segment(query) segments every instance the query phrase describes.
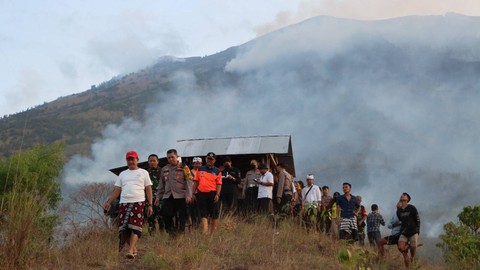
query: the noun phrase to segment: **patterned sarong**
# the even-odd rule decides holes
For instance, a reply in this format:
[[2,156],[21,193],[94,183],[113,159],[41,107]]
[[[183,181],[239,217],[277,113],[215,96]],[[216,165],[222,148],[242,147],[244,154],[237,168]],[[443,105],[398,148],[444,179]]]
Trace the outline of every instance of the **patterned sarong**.
[[134,230],[140,233],[142,232],[142,228],[144,220],[144,212],[145,202],[137,202],[133,203],[121,203],[119,211],[119,233],[128,229]]
[[358,230],[357,223],[355,215],[354,217],[348,218],[341,218],[340,221],[340,230],[343,230],[350,234],[352,233],[352,230]]

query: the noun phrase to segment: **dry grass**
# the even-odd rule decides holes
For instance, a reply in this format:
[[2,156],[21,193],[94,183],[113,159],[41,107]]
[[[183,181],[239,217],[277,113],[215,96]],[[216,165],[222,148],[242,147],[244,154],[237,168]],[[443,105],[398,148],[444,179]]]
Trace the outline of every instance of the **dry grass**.
[[[226,217],[221,220],[219,229],[212,235],[204,235],[197,231],[189,232],[175,239],[169,239],[168,235],[159,233],[153,236],[144,234],[139,243],[139,256],[134,260],[123,259],[123,253],[117,253],[117,239],[115,231],[102,230],[94,230],[90,231],[63,248],[54,248],[44,251],[44,256],[38,257],[35,263],[31,268],[40,269],[303,269],[401,269],[403,265],[401,255],[394,247],[390,247],[390,251],[384,260],[376,260],[376,253],[372,250],[346,245],[323,235],[314,233],[308,234],[301,228],[290,222],[284,220],[276,230],[272,225],[270,218],[260,217],[254,218],[248,221],[234,217]],[[352,254],[352,258],[342,264],[337,258],[338,250],[348,248]],[[420,260],[416,268],[427,269],[444,269]]]

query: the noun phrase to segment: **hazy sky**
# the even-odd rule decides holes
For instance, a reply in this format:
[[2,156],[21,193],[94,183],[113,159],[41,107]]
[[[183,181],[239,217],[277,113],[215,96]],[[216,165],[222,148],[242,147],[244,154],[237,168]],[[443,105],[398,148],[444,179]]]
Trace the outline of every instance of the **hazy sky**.
[[314,1],[283,0],[245,1],[79,1],[10,1],[0,0],[0,109],[0,116],[14,113],[57,98],[89,89],[91,85],[100,83],[120,74],[131,72],[150,64],[163,55],[186,56],[208,55],[248,41],[257,36],[316,15],[330,15],[344,18],[377,19],[411,15],[443,14],[447,12],[455,12],[467,15],[480,15],[480,0],[451,0],[447,1],[431,0],[382,0],[342,1],[338,0]]

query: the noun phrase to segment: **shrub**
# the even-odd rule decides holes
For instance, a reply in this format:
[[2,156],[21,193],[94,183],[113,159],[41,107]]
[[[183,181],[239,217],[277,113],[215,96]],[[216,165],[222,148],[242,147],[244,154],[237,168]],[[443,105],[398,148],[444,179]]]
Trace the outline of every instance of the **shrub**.
[[469,206],[464,208],[463,211],[458,215],[459,219],[459,223],[450,222],[444,225],[445,234],[439,235],[442,242],[436,245],[443,249],[445,262],[451,267],[461,269],[479,269],[480,263],[480,236],[479,232],[480,216],[480,206],[475,206],[473,207]]
[[56,224],[56,216],[51,214],[49,210],[54,210],[60,199],[60,188],[56,180],[63,166],[62,149],[61,145],[50,145],[48,146],[37,146],[27,152],[14,154],[10,159],[0,160],[0,183],[1,187],[0,194],[0,251],[0,264],[8,268],[16,269],[29,268],[29,264],[44,251],[52,237],[53,229]]

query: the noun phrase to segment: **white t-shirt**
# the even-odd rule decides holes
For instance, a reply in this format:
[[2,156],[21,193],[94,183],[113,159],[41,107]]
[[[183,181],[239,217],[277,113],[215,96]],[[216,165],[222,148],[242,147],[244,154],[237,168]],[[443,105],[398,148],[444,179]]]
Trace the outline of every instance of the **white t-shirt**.
[[[259,185],[258,193],[258,197],[256,198],[268,198],[272,199],[273,186],[269,186]],[[264,175],[261,175],[260,180],[260,182],[268,182],[273,184],[274,182],[273,174],[267,171]]]
[[135,170],[128,169],[120,173],[115,185],[121,188],[120,203],[145,202],[145,188],[152,185],[151,178],[150,180],[149,174],[146,170],[139,168]]
[[[308,186],[302,189],[302,200],[306,201],[304,202],[306,203],[310,203],[310,204],[315,201],[316,202],[320,202],[321,200],[321,194],[320,189],[317,185],[313,185],[313,186],[309,193],[308,190],[311,188]],[[305,199],[305,196],[308,191],[308,194]]]

